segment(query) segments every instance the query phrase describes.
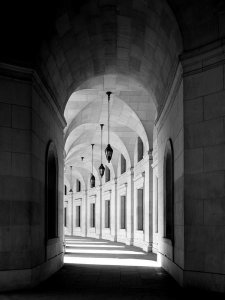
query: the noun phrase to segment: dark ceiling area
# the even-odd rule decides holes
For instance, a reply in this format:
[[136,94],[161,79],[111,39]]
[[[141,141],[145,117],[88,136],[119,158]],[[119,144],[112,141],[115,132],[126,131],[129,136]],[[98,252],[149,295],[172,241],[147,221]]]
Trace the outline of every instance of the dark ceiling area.
[[[81,5],[84,5],[86,1],[79,0],[73,1],[68,0],[44,1],[32,0],[34,1],[5,1],[1,3],[0,10],[0,36],[1,40],[0,55],[0,61],[32,67],[35,63],[36,57],[42,40],[46,39],[50,36],[54,34],[54,22],[56,18],[66,10],[71,11],[76,14],[79,13]],[[171,8],[174,13],[180,28],[183,37],[184,49],[187,50],[193,49],[206,43],[212,42],[225,35],[225,0],[167,0]],[[207,35],[201,33],[207,31]]]

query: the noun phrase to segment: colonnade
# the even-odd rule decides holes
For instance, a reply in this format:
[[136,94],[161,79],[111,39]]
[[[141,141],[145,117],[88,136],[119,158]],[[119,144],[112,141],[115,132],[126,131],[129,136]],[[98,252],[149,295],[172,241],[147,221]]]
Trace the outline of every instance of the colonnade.
[[113,178],[109,181],[93,188],[85,189],[85,186],[81,186],[81,191],[77,192],[71,192],[64,196],[64,227],[66,235],[71,235],[87,237],[100,238],[108,240],[121,242],[130,245],[134,245],[140,247],[146,251],[152,251],[153,235],[153,180],[152,157],[152,153],[147,153],[134,167],[130,168],[116,178]]

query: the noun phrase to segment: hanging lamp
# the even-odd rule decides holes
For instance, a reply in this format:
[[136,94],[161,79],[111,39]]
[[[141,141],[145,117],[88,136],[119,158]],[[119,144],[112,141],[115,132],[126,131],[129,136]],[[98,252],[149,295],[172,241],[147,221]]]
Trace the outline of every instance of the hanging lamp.
[[90,184],[91,188],[95,186],[95,176],[93,174],[93,150],[94,144],[91,144],[92,148],[92,172],[90,180]]
[[101,177],[103,177],[105,170],[105,168],[103,164],[102,163],[102,133],[104,124],[100,124],[101,130],[101,164],[99,168],[99,173]]
[[73,192],[72,187],[72,166],[70,166],[70,188],[69,192],[72,193]]
[[109,109],[110,95],[113,93],[109,91],[107,92],[106,93],[108,97],[108,144],[105,150],[105,151],[106,158],[108,162],[109,164],[112,158],[113,152],[113,150],[110,144],[110,127],[109,129],[110,123],[110,114]]

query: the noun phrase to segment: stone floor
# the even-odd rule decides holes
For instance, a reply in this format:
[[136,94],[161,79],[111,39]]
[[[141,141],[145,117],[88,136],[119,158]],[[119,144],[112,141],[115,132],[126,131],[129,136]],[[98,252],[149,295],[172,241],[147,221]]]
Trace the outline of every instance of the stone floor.
[[126,246],[120,243],[114,243],[107,241],[76,237],[72,238],[68,237],[66,243],[65,265],[61,270],[37,287],[30,290],[6,293],[0,295],[0,300],[43,299],[66,300],[75,299],[79,300],[104,299],[124,299],[141,300],[192,299],[224,299],[224,295],[182,289],[177,284],[163,269],[159,267],[154,254],[148,254],[135,247]]

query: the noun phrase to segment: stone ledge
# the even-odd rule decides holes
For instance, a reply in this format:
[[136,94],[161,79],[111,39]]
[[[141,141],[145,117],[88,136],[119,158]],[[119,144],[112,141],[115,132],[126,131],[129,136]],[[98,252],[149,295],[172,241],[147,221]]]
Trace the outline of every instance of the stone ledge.
[[219,292],[224,293],[225,291],[225,274],[205,273],[205,272],[185,271],[184,269],[184,274],[183,287],[188,288],[196,288],[215,292]]
[[177,265],[167,257],[158,252],[157,254],[158,256],[159,262],[160,260],[162,264],[162,268],[166,270],[182,287],[183,285],[183,281],[184,273],[183,269],[179,266]]
[[209,291],[225,293],[225,274],[214,273],[197,271],[187,270],[182,269],[181,267],[173,262],[165,256],[160,253],[158,253],[159,259],[161,260],[162,264],[162,268],[166,270],[182,287],[189,288],[195,288]]
[[8,270],[0,271],[0,291],[9,291],[14,290],[31,288],[37,285],[41,282],[45,280],[59,270],[63,265],[63,259],[64,255],[65,254],[61,253],[60,254],[42,264],[30,269],[18,270]]

